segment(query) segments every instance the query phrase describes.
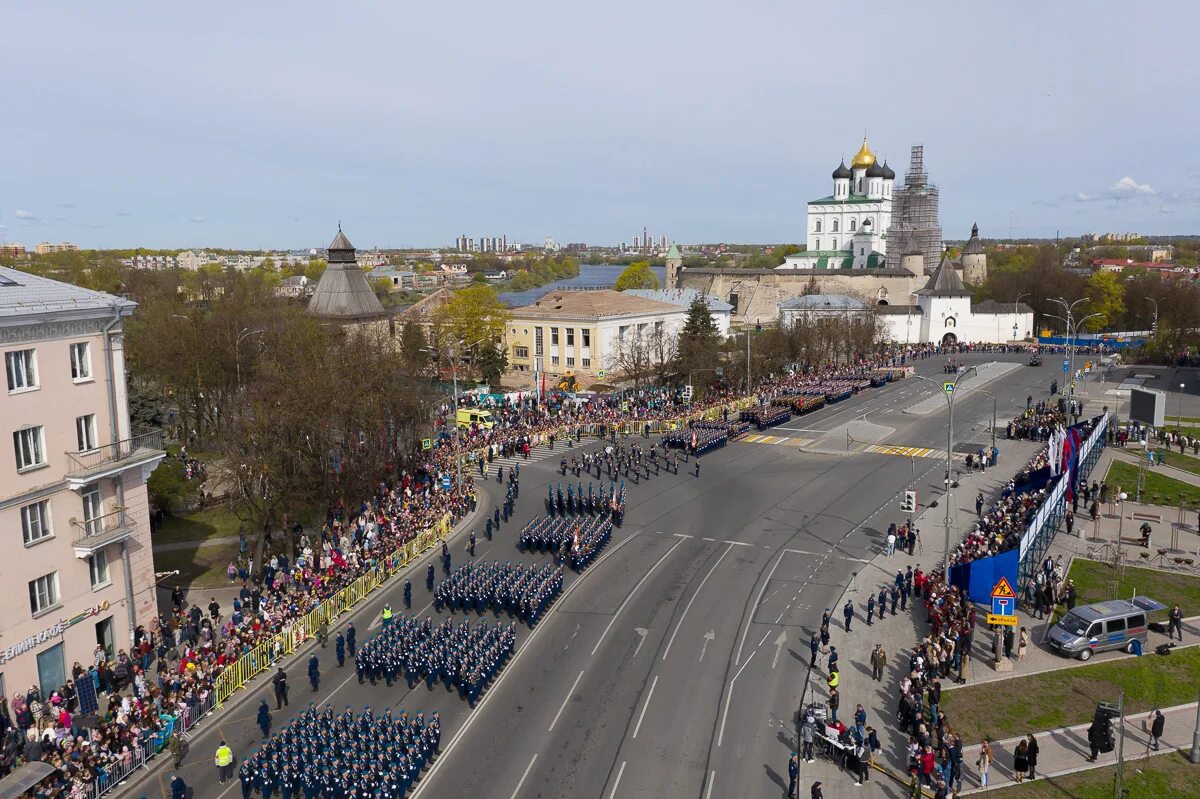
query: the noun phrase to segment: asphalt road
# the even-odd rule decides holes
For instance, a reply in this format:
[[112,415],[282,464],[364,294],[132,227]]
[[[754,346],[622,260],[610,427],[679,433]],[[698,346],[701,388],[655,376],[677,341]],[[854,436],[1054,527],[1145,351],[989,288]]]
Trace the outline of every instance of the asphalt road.
[[[416,789],[416,797],[684,797],[777,796],[786,786],[786,765],[808,665],[808,640],[826,606],[834,609],[834,639],[841,624],[839,597],[879,545],[889,523],[902,521],[899,497],[915,476],[922,503],[941,492],[943,461],[935,454],[914,458],[860,451],[864,445],[846,441],[846,429],[869,432],[877,444],[937,449],[945,447],[945,412],[906,413],[937,387],[907,379],[768,430],[777,437],[803,437],[806,446],[736,442],[703,458],[700,479],[688,469],[627,485],[627,517],[602,556],[580,576],[568,574],[564,594],[535,630],[519,629],[517,654],[474,710],[439,685],[436,689],[357,685],[351,663],[336,670],[331,646],[320,653],[324,674],[321,691],[311,695],[304,674],[307,653],[289,664],[293,712],[311,699],[359,709],[365,705],[442,712],[444,752]],[[1020,366],[956,397],[955,440],[989,445],[993,402],[983,391],[996,395],[1001,429],[1029,394],[1044,393],[1059,363],[1030,368],[1017,356],[999,357]],[[259,698],[271,698],[265,681],[197,731],[182,771],[200,799],[237,794],[236,784],[217,786],[211,755],[222,735],[240,755],[259,742],[254,717]],[[535,561],[514,546],[519,527],[542,510],[547,484],[558,480],[558,455],[522,467],[517,516],[488,543],[479,532],[477,557],[490,560]],[[353,614],[360,641],[371,637],[384,599],[400,607],[401,578]],[[430,615],[422,561],[413,571],[414,610]],[[130,784],[147,795],[166,786],[161,766],[146,776],[158,785]],[[940,380],[942,360],[918,361],[918,372]],[[943,531],[922,530],[923,546],[941,550]],[[451,546],[455,567],[466,559],[462,537]],[[968,364],[998,360],[982,355],[959,357]],[[1005,462],[1001,432],[1001,469],[1021,465]],[[289,717],[275,712],[277,728]]]

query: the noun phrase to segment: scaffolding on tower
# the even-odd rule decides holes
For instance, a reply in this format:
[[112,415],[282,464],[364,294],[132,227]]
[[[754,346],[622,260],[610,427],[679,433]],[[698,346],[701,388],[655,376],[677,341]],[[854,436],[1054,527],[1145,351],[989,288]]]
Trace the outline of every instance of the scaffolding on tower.
[[[939,191],[936,185],[929,182],[923,159],[923,145],[918,144],[911,147],[910,165],[905,176],[904,186],[896,190],[893,200],[892,220],[887,236],[889,242],[913,242],[923,255],[924,272],[931,273],[936,269],[942,254],[942,232],[939,220]],[[899,265],[899,258],[903,253],[899,249],[889,246],[889,260]]]

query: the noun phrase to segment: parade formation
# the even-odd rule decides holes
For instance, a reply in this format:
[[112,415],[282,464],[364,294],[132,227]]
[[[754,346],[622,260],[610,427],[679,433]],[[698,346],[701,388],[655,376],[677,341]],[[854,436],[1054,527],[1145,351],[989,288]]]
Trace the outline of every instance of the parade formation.
[[482,562],[471,562],[460,567],[438,585],[434,593],[434,606],[439,612],[443,607],[451,611],[506,613],[525,622],[532,627],[562,590],[563,575],[561,566],[548,563],[540,566],[506,563],[502,565],[497,561],[492,563]]
[[371,796],[398,799],[405,796],[440,748],[441,734],[440,717],[435,711],[427,721],[420,711],[411,718],[403,709],[395,716],[389,707],[376,717],[369,706],[356,716],[349,707],[337,715],[328,703],[320,712],[312,704],[258,750],[242,760],[238,771],[243,799],[257,793],[264,799],[272,799],[277,792],[285,799],[301,794],[307,799],[364,799]]

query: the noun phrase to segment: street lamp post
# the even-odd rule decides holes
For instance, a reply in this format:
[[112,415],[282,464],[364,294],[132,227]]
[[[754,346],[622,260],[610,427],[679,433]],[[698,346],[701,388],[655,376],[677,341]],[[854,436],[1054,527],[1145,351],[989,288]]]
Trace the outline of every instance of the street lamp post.
[[946,399],[948,411],[946,459],[946,492],[944,498],[945,507],[944,526],[945,532],[944,569],[947,581],[949,579],[950,557],[950,533],[951,521],[950,517],[951,491],[953,485],[952,472],[953,432],[953,399],[959,382],[969,374],[976,372],[976,367],[972,366],[963,370],[957,375],[952,383],[944,381],[940,384],[929,378],[914,373],[913,377],[936,385]]
[[459,394],[457,376],[458,360],[463,349],[475,346],[488,340],[486,337],[469,345],[464,345],[462,341],[455,342],[460,347],[456,350],[452,348],[448,353],[444,353],[434,348],[427,348],[423,351],[438,355],[445,355],[451,367],[453,392],[453,427],[454,431],[453,444],[456,480],[456,488],[461,488],[462,480],[460,450],[460,435],[457,414],[459,402]]
[[1064,307],[1066,317],[1065,321],[1067,329],[1068,341],[1068,361],[1071,387],[1070,391],[1073,396],[1074,373],[1073,364],[1075,334],[1078,329],[1079,324],[1072,325],[1075,307],[1080,304],[1089,301],[1091,298],[1084,297],[1068,304],[1064,298],[1051,298],[1050,301],[1058,303]]
[[992,399],[993,401],[992,437],[992,448],[994,449],[996,445],[997,406],[997,397],[993,394],[977,389],[976,390],[977,392]]
[[1119,551],[1122,545],[1123,527],[1123,502],[1129,498],[1127,492],[1119,492],[1117,496],[1117,506],[1119,522],[1118,531],[1118,535],[1115,548]]
[[1177,409],[1177,427],[1183,428],[1182,405],[1183,393],[1186,385],[1182,382],[1179,385],[1179,395]]
[[1158,316],[1158,308],[1156,299],[1148,296],[1144,297],[1153,304],[1154,310],[1154,317],[1152,325],[1152,337],[1156,334],[1157,330]]
[[1017,339],[1018,324],[1016,320],[1019,305],[1022,298],[1027,296],[1031,296],[1031,292],[1019,293],[1013,304],[1013,326],[1014,332],[1013,341],[1015,342]]

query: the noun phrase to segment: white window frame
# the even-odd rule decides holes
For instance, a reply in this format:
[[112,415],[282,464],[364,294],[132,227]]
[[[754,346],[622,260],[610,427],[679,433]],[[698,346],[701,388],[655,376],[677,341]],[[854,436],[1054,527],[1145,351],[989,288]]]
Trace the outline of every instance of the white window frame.
[[590,329],[585,328],[581,330],[581,345],[586,348],[590,348],[591,337],[591,333]]
[[5,362],[7,386],[10,394],[20,393],[37,390],[40,386],[36,350],[31,348],[29,349],[15,350],[5,353]]
[[72,378],[75,383],[91,382],[93,379],[91,370],[90,347],[90,342],[78,342],[70,344],[70,354]]
[[[28,426],[13,432],[13,442],[18,474],[47,466],[45,446],[44,428],[40,426]],[[24,453],[39,459],[25,462]]]
[[42,500],[21,507],[20,511],[23,541],[26,548],[54,537],[50,516],[50,504],[48,500]]
[[78,452],[83,453],[98,450],[98,440],[95,414],[87,414],[76,418],[76,427]]
[[560,362],[560,357],[557,355],[551,355],[551,364],[557,366]]
[[566,356],[566,365],[569,367],[573,367],[575,364],[575,358],[572,356]]
[[591,364],[591,359],[587,357],[581,358],[581,366],[584,368],[590,368]]
[[88,557],[89,575],[92,589],[95,590],[111,585],[110,566],[106,551],[102,548],[96,550]]
[[47,613],[60,605],[60,600],[58,572],[54,571],[30,581],[28,585],[31,613],[34,618]]
[[80,495],[82,507],[82,517],[83,527],[87,535],[93,535],[102,531],[103,501],[99,483],[92,483],[83,488]]

